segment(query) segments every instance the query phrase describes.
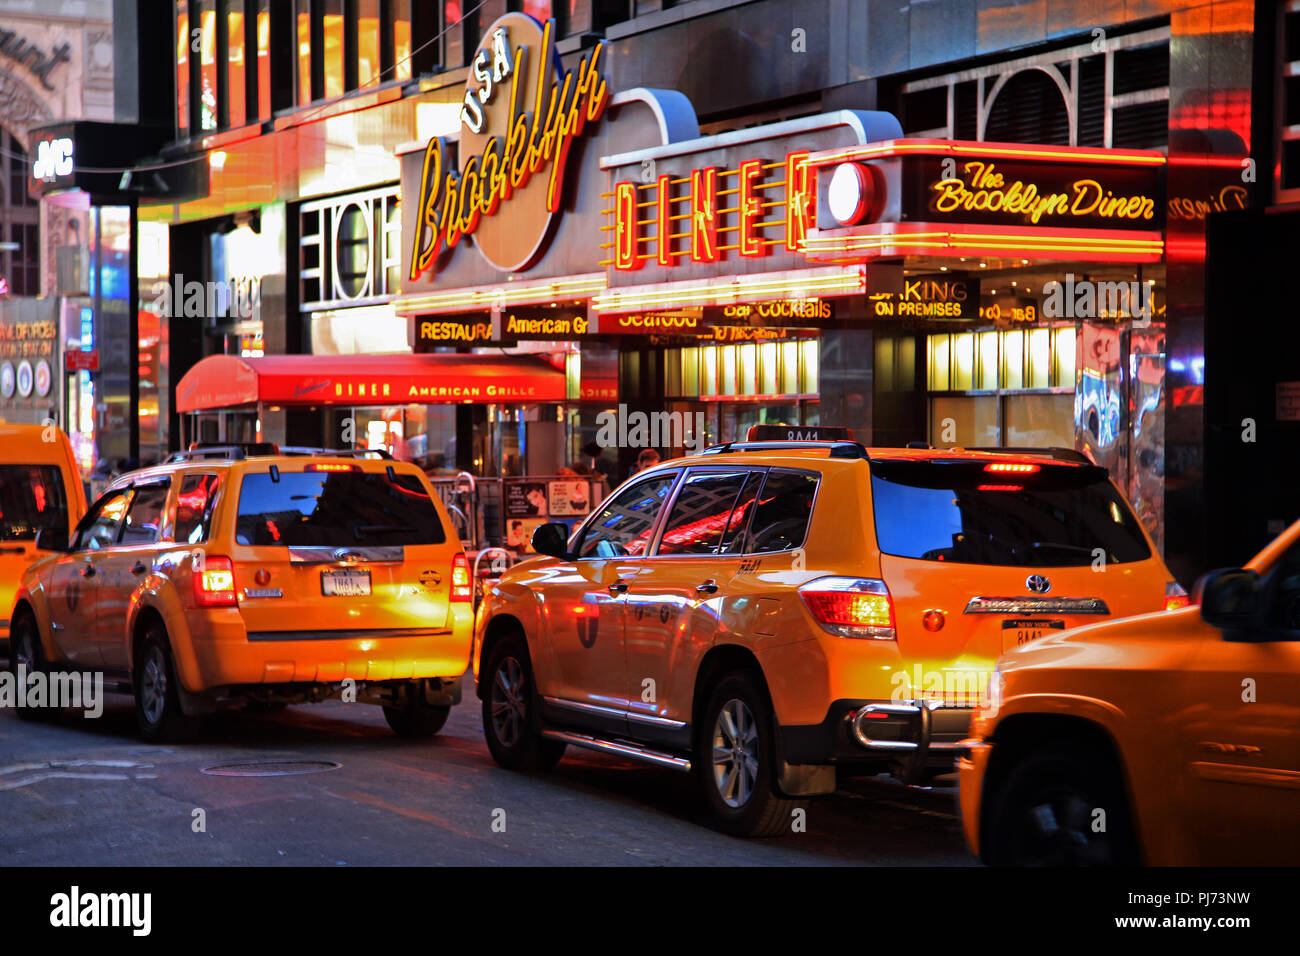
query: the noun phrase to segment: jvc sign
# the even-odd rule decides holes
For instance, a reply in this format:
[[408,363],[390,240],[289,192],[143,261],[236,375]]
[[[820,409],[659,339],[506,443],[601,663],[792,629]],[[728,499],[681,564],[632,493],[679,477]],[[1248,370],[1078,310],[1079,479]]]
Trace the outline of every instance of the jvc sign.
[[50,140],[45,140],[38,143],[36,157],[32,169],[32,177],[38,181],[49,181],[72,175],[74,168],[73,152],[74,147],[72,138],[58,138]]

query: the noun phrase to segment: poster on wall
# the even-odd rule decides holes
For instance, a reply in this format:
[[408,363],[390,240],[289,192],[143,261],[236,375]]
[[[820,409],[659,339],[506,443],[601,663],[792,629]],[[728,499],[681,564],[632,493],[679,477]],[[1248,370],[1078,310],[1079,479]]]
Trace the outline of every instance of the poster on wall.
[[507,518],[506,546],[520,554],[536,554],[531,544],[533,532],[538,527],[548,522],[546,518]]
[[591,505],[588,482],[584,480],[560,480],[548,482],[548,504],[549,514],[556,517],[581,516],[589,513]]
[[521,518],[548,517],[548,499],[546,482],[519,482],[506,485],[505,494],[505,508],[507,518]]

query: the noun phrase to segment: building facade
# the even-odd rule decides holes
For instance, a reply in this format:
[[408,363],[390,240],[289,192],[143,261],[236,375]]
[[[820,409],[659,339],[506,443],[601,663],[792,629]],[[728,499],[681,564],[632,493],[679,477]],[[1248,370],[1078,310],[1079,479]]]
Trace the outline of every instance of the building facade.
[[[138,197],[136,247],[165,249],[136,279],[144,302],[162,300],[160,412],[140,433],[161,449],[183,441],[267,438],[291,444],[375,443],[438,466],[490,475],[552,469],[577,457],[607,411],[678,411],[714,441],[741,438],[750,424],[849,425],[865,443],[1080,448],[1108,467],[1185,581],[1297,512],[1295,494],[1279,481],[1249,523],[1229,530],[1205,519],[1207,491],[1277,444],[1230,445],[1239,392],[1213,383],[1239,371],[1206,346],[1217,334],[1207,239],[1247,253],[1221,222],[1247,222],[1292,202],[1291,7],[1234,0],[1141,3],[834,0],[414,3],[397,0],[177,0],[166,28],[174,85],[165,105],[166,144],[139,169],[167,183]],[[1278,385],[1274,403],[1252,406],[1260,434],[1284,435],[1290,391]],[[655,442],[664,453],[682,449],[682,434]]]

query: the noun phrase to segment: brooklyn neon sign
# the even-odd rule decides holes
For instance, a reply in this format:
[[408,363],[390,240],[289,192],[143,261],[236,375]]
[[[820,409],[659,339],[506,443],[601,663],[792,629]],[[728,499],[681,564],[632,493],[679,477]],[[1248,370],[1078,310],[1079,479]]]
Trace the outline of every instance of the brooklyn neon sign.
[[[418,196],[417,217],[408,278],[413,281],[430,268],[441,249],[455,247],[463,236],[475,235],[487,218],[496,216],[503,206],[528,189],[531,179],[549,168],[543,216],[512,209],[511,227],[535,234],[539,245],[553,215],[560,210],[566,165],[573,141],[602,116],[609,98],[606,82],[599,70],[603,44],[597,44],[575,69],[556,76],[553,38],[554,20],[545,24],[536,50],[525,44],[511,48],[510,29],[529,29],[521,14],[509,14],[488,30],[486,44],[475,56],[461,111],[462,135],[459,170],[453,168],[445,139],[432,138],[425,149]],[[482,151],[466,156],[465,143],[487,135]],[[525,74],[531,53],[540,51],[533,74]],[[530,84],[536,95],[528,104],[525,91]]]

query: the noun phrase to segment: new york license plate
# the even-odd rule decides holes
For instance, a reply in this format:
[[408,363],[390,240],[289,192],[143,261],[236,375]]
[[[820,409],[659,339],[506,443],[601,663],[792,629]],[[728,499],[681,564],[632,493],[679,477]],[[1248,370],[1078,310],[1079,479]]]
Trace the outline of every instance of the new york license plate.
[[323,570],[321,574],[321,586],[322,594],[328,596],[365,596],[371,594],[371,577],[369,571],[347,570]]
[[1003,644],[1004,650],[1036,640],[1048,632],[1055,630],[1063,630],[1065,626],[1064,621],[1059,619],[1041,619],[1011,618],[1002,620]]

